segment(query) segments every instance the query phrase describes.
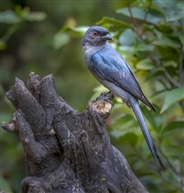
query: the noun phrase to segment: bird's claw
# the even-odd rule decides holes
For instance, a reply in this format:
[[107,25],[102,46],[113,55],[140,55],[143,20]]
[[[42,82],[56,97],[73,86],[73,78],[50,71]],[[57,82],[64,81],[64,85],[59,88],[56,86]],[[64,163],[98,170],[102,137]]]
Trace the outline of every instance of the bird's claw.
[[100,100],[104,100],[111,104],[113,107],[113,102],[112,101],[114,98],[114,96],[112,92],[110,91],[108,92],[101,93],[101,95],[95,99],[97,100],[95,101]]

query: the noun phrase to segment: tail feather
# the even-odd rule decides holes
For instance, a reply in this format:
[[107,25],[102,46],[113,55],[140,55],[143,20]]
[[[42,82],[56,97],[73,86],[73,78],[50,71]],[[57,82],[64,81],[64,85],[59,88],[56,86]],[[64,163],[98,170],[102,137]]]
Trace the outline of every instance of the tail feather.
[[151,109],[155,112],[156,112],[156,109],[155,108],[144,95],[143,93],[141,97],[142,98],[138,98]]
[[131,106],[133,111],[137,119],[142,131],[147,143],[150,150],[158,166],[159,173],[165,170],[165,168],[159,156],[155,146],[153,140],[149,131],[145,120],[142,113],[141,109],[140,109],[138,101],[135,104],[135,100],[132,106],[131,104]]

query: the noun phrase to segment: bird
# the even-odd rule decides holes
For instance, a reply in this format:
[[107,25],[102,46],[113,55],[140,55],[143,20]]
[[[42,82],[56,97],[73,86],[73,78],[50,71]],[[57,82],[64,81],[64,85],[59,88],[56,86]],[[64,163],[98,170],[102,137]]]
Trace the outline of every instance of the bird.
[[113,39],[108,30],[101,26],[92,26],[87,29],[84,35],[81,43],[83,47],[84,53],[85,62],[89,70],[98,81],[109,90],[115,96],[121,98],[124,103],[133,111],[136,117],[141,129],[149,148],[154,159],[156,163],[159,173],[165,170],[165,166],[162,162],[158,153],[152,137],[150,133],[139,104],[139,100],[143,102],[146,105],[152,110],[156,112],[155,108],[148,100],[144,94],[138,81],[134,73],[131,69],[129,65],[126,61],[112,46],[108,41]]

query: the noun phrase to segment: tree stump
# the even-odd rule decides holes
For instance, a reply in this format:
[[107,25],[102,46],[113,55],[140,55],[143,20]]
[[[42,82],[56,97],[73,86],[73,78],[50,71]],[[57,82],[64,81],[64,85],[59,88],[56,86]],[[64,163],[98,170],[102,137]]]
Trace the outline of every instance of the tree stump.
[[3,127],[6,131],[19,133],[20,140],[23,146],[25,153],[28,176],[21,182],[21,192],[24,193],[111,193],[149,193],[133,173],[128,163],[125,158],[116,148],[111,145],[109,136],[105,128],[105,122],[110,113],[112,106],[112,97],[111,93],[106,93],[102,95],[94,102],[89,102],[88,108],[81,113],[71,107],[58,95],[55,87],[53,75],[49,75],[41,79],[33,73],[31,73],[28,80],[27,87],[20,79],[16,78],[13,88],[7,92],[7,97],[12,103],[17,110],[14,114],[13,123],[9,124],[4,122]]

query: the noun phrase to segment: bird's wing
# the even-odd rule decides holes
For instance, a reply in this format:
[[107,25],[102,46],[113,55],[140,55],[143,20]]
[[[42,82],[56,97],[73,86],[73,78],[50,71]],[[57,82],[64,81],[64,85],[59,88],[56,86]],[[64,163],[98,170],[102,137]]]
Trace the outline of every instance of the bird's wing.
[[134,74],[127,63],[120,55],[115,52],[111,54],[108,53],[108,52],[100,51],[92,55],[90,62],[90,68],[91,68],[96,72],[98,76],[110,82],[112,82],[119,87],[120,87],[135,97],[140,100],[148,106],[153,110],[156,111],[152,104],[148,101],[143,92]]

